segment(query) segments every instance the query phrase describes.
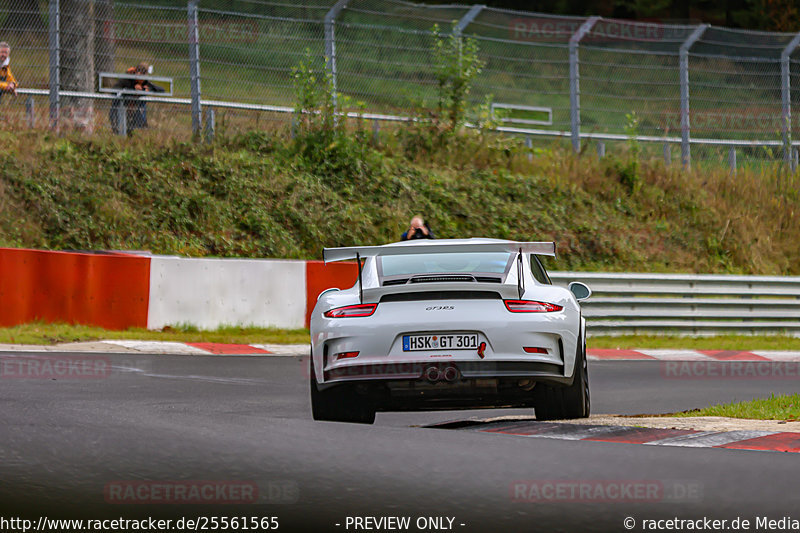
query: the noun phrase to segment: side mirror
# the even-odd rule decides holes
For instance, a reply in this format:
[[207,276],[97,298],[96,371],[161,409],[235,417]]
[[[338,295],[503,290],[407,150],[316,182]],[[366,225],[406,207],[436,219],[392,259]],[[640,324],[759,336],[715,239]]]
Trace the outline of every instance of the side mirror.
[[586,284],[579,282],[572,282],[568,284],[568,288],[579,302],[586,300],[592,295],[592,291]]

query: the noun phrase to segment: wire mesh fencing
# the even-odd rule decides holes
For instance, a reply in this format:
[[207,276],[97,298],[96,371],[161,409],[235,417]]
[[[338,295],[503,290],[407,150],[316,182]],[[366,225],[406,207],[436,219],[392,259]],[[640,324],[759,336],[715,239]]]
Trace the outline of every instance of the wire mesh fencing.
[[[670,152],[665,161],[780,162],[796,167],[798,141],[792,135],[800,129],[800,56],[798,35],[737,30],[712,26],[560,16],[471,5],[424,5],[394,0],[138,0],[0,0],[0,40],[10,44],[10,65],[20,90],[1,93],[2,122],[10,127],[51,127],[117,131],[120,118],[125,118],[129,133],[142,125],[173,135],[195,135],[216,110],[216,129],[262,128],[274,123],[287,124],[294,99],[293,69],[305,58],[311,58],[318,73],[328,69],[340,102],[391,118],[436,105],[439,91],[433,52],[434,29],[476,41],[483,66],[467,98],[473,107],[487,102],[497,114],[502,131],[540,138],[571,139],[574,148],[585,150],[602,142],[615,149],[632,137],[653,145],[653,153]],[[168,80],[169,92],[115,93],[114,88],[140,85],[124,79],[141,64],[153,67],[139,81]],[[112,80],[103,87],[103,74]]]

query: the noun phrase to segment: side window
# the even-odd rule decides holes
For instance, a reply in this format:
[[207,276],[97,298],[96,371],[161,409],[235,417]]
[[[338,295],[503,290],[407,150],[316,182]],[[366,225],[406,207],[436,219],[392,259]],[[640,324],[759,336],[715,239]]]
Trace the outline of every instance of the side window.
[[535,254],[531,254],[531,269],[533,277],[540,283],[547,285],[551,285],[552,283],[543,266],[539,259]]

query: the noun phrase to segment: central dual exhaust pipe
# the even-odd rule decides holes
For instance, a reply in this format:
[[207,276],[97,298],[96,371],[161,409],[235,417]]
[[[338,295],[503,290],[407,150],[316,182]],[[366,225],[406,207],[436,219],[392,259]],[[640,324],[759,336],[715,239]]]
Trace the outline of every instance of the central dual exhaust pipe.
[[454,366],[447,366],[442,369],[436,366],[430,366],[425,369],[423,374],[426,380],[432,383],[435,383],[440,381],[455,382],[459,377],[459,370]]

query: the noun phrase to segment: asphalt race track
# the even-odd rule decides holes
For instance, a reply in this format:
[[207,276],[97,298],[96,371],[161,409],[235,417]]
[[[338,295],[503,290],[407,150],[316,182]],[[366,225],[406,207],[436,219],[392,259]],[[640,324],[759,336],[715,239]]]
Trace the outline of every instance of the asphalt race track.
[[[418,427],[443,421],[498,414],[527,414],[521,410],[408,413],[379,413],[374,426],[314,422],[310,417],[306,357],[171,356],[115,354],[96,356],[112,364],[107,374],[52,379],[5,373],[0,380],[2,429],[0,435],[0,516],[101,518],[231,516],[278,517],[279,531],[627,531],[642,531],[643,519],[748,519],[753,532],[757,517],[800,519],[800,458],[798,454],[538,439]],[[594,413],[662,413],[782,392],[798,392],[797,379],[665,379],[658,362],[591,362],[590,373]],[[115,501],[110,487],[197,482],[257,485],[257,502],[183,504],[147,499]],[[599,497],[564,492],[542,501],[536,491],[554,483],[569,487],[582,483],[607,493]],[[376,522],[355,522],[353,517],[411,517],[407,529],[375,529]],[[618,501],[613,490],[632,485],[663,487],[659,491]],[[33,355],[0,353],[0,364],[12,363]],[[634,520],[632,530],[622,526],[628,516]],[[521,486],[536,490],[515,492]]]

